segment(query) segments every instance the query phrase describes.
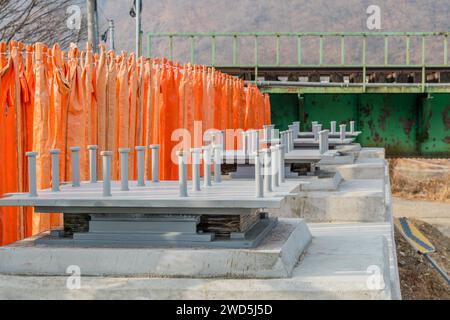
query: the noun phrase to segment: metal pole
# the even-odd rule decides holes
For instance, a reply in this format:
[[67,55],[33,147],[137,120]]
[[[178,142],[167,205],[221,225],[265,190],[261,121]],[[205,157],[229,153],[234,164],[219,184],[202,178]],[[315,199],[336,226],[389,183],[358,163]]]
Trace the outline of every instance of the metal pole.
[[272,146],[270,147],[271,153],[271,173],[272,177],[271,179],[272,185],[272,189],[274,189],[279,186],[279,176],[278,178],[279,172],[279,167],[278,163],[279,159],[279,155],[278,154],[279,150],[278,146]]
[[346,124],[342,124],[338,127],[340,127],[340,140],[344,140],[346,137]]
[[214,182],[219,183],[221,182],[221,169],[222,155],[221,157],[222,146],[217,144],[216,143],[213,147],[214,151]]
[[51,169],[52,191],[55,192],[60,191],[59,184],[60,186],[59,175],[59,155],[62,151],[58,149],[52,149],[51,151],[50,149],[51,157]]
[[184,159],[184,155],[183,150],[179,150],[181,151],[177,151],[178,160],[179,168],[179,196],[182,197],[186,197],[188,196],[187,191],[187,184],[186,169],[186,165]]
[[254,154],[255,168],[255,196],[258,198],[263,198],[264,194],[263,183],[261,175],[261,162],[260,158],[259,153],[257,150]]
[[87,16],[88,38],[88,42],[91,43],[95,51],[98,46],[97,38],[96,33],[97,28],[96,27],[96,17],[95,19],[96,11],[96,7],[97,5],[96,0],[87,0]]
[[350,133],[354,133],[355,127],[355,121],[350,121]]
[[323,154],[328,151],[328,137],[329,131],[327,130],[323,130],[319,132],[319,153],[322,154]]
[[79,187],[80,185],[80,180],[79,161],[79,155],[80,147],[71,147],[70,149],[72,153],[71,159],[72,167],[72,186],[75,187]]
[[331,133],[336,133],[336,121],[331,121],[330,124]]
[[204,167],[204,186],[207,187],[212,186],[211,179],[211,145],[209,145],[203,147],[204,153],[203,151]]
[[150,149],[152,150],[152,182],[158,182],[159,180],[159,158],[158,154],[160,146],[158,145],[150,145]]
[[135,0],[136,6],[136,53],[137,57],[141,56],[141,0]]
[[201,148],[193,148],[191,149],[192,157],[192,191],[201,191],[200,184],[200,160]]
[[110,37],[109,35],[110,44],[110,48],[111,50],[115,50],[115,41],[114,36],[115,38],[115,33],[114,20],[112,19],[110,20],[109,21],[109,31]]
[[103,162],[103,196],[107,197],[112,196],[111,189],[111,160],[112,152],[110,151],[102,151],[101,154]]
[[95,151],[99,148],[95,145],[90,145],[87,147],[89,154],[89,159],[90,179],[90,183],[96,183],[97,181],[97,170],[96,172],[97,164],[97,151]]
[[28,157],[28,170],[29,190],[29,196],[32,197],[36,197],[37,195],[36,173],[36,157],[38,153],[36,152],[26,152],[26,156]]
[[432,265],[441,275],[446,281],[449,286],[450,284],[450,279],[446,272],[431,258],[428,254],[423,254],[425,257]]
[[136,146],[135,148],[137,152],[137,173],[138,179],[137,184],[140,188],[141,187],[145,186],[145,180],[144,173],[145,169],[144,162],[146,146]]
[[264,188],[265,192],[272,192],[271,173],[271,150],[269,149],[265,149],[263,150],[264,154]]
[[285,182],[285,146],[284,144],[280,144],[279,147],[279,184],[281,184]]
[[120,160],[121,183],[121,191],[127,191],[129,190],[128,181],[128,158],[130,150],[129,148],[119,148]]

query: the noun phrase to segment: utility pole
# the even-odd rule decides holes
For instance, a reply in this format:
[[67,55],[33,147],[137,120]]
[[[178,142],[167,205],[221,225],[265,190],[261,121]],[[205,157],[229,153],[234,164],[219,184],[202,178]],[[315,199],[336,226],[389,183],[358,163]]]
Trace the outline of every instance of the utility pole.
[[110,20],[109,21],[109,32],[110,48],[111,50],[115,50],[115,44],[114,40],[115,35],[114,24],[114,20],[112,19]]
[[86,0],[87,2],[87,15],[88,37],[88,42],[92,44],[94,51],[96,51],[98,47],[98,34],[96,33],[98,29],[96,15],[97,17],[97,4],[96,0]]
[[138,58],[141,54],[141,9],[141,0],[135,0],[136,12],[136,54]]

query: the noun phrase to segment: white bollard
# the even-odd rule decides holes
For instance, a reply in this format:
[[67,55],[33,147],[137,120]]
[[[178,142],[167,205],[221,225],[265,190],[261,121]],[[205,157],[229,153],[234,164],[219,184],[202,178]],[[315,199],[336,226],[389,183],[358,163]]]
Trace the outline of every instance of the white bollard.
[[26,152],[26,155],[28,159],[28,172],[29,192],[29,196],[31,197],[35,197],[37,196],[37,192],[36,171],[36,157],[38,153],[36,152]]
[[51,175],[52,185],[51,190],[54,192],[60,191],[59,170],[59,155],[62,151],[58,149],[52,149],[51,151],[50,149],[51,159]]
[[350,133],[352,133],[352,135],[355,131],[355,121],[350,121]]
[[108,197],[112,196],[111,189],[111,160],[112,152],[110,151],[103,151],[102,150],[101,155],[103,158],[103,196]]

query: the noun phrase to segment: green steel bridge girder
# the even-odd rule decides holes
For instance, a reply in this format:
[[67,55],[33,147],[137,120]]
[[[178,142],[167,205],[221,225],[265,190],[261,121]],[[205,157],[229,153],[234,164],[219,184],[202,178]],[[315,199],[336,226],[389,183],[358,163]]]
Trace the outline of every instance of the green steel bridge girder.
[[285,129],[292,121],[299,120],[302,124],[302,130],[311,130],[310,121],[319,121],[328,129],[330,121],[334,120],[340,123],[348,123],[352,120],[356,120],[356,127],[363,132],[358,138],[358,142],[367,147],[384,147],[388,156],[450,157],[450,94],[424,94],[420,93],[394,94],[365,93],[361,94],[334,94],[313,93],[309,94],[271,94],[272,116],[272,122],[281,129]]

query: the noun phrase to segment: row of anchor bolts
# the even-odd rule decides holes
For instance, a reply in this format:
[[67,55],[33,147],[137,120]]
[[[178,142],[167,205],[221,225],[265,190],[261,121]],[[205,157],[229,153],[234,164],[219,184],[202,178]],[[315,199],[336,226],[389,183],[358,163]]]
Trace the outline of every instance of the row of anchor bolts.
[[[111,196],[111,158],[113,153],[110,151],[103,151],[99,154],[102,156],[103,182],[103,196]],[[28,160],[29,195],[33,197],[37,196],[36,169],[36,158],[38,153],[32,151],[26,153]],[[53,149],[49,151],[51,155],[51,189],[54,193],[60,191],[59,170],[59,155],[62,151],[58,149]],[[128,159],[130,148],[120,148],[118,151],[120,155],[121,187],[121,191],[125,191],[129,190],[128,183]],[[80,170],[79,157],[80,147],[71,147],[72,187],[80,187]],[[98,146],[90,144],[87,148],[89,153],[89,169],[90,183],[97,183],[97,154]],[[144,169],[145,150],[148,149],[144,146],[136,146],[137,156],[137,166],[138,186],[145,186]],[[159,145],[150,145],[149,147],[152,151],[152,182],[159,182],[159,166],[158,159]]]
[[[278,144],[253,153],[255,165],[255,197],[263,198],[265,192],[271,192],[285,182],[284,160],[285,154],[285,144]],[[211,144],[203,147],[191,149],[192,159],[192,192],[201,191],[200,164],[203,155],[204,187],[211,187],[213,178],[215,183],[221,183],[221,164],[223,160],[222,146],[218,144]],[[111,158],[113,153],[109,151],[102,151],[103,187],[102,194],[106,197],[112,196],[111,187]],[[177,152],[179,169],[179,197],[188,197],[187,183],[186,160],[187,152],[181,150]],[[119,148],[120,160],[120,191],[129,191],[128,176],[128,164],[129,148]],[[29,181],[29,195],[37,198],[36,173],[36,160],[37,152],[27,152]],[[59,171],[59,155],[61,151],[57,149],[50,150],[51,156],[52,192],[60,192]],[[80,187],[79,160],[80,147],[71,147],[72,183],[72,187]],[[137,145],[137,164],[138,186],[145,186],[144,171],[144,154],[146,147]],[[90,183],[97,183],[96,160],[98,147],[94,145],[87,146],[89,154]],[[152,145],[152,182],[158,182],[158,145]],[[211,167],[214,163],[214,177],[212,177]]]

